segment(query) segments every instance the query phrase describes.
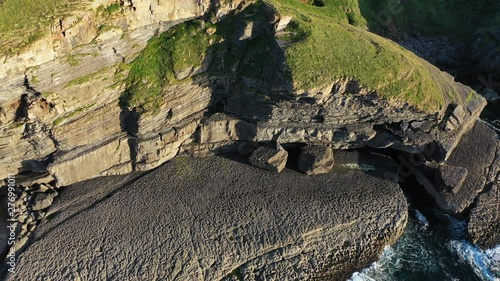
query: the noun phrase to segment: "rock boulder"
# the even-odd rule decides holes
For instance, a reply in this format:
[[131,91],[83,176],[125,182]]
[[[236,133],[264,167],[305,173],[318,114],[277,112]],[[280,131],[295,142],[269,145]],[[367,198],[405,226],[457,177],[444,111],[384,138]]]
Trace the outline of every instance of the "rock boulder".
[[249,159],[250,163],[255,166],[260,168],[279,173],[285,168],[287,162],[288,156],[288,152],[278,143],[271,145],[263,146],[259,148],[253,152]]
[[334,163],[334,156],[333,151],[331,147],[323,146],[308,146],[303,148],[299,156],[298,165],[298,169],[303,172],[309,175],[315,175],[328,173],[333,167]]
[[468,175],[468,171],[465,167],[452,166],[444,164],[444,165],[439,166],[437,174],[437,182],[440,178],[443,186],[442,190],[445,190],[453,193],[457,193],[459,191]]
[[466,134],[462,138],[444,165],[437,167],[423,165],[418,168],[415,173],[416,178],[429,194],[434,198],[436,203],[441,209],[454,214],[461,214],[474,203],[475,199],[483,190],[493,176],[492,170],[496,163],[495,158],[497,153],[498,143],[497,133],[481,121],[477,121],[472,129]]

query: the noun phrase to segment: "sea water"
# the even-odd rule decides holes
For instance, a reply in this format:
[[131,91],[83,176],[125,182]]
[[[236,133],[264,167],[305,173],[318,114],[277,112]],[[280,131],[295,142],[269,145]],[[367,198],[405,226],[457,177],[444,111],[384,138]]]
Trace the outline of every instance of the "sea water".
[[[428,219],[424,214],[415,209],[410,209],[410,217],[407,229],[401,238],[392,246],[386,248],[378,261],[374,263],[369,267],[353,274],[350,281],[439,281],[443,280],[462,281],[473,280],[500,281],[500,245],[488,250],[482,250],[467,241],[467,227],[466,222],[458,220],[448,215],[435,211],[431,212],[432,220]],[[481,118],[486,124],[492,128],[500,135],[500,102],[489,103],[483,112]]]
[[492,249],[486,250],[481,250],[465,240],[466,236],[466,223],[445,214],[434,212],[432,221],[417,210],[412,209],[407,229],[401,238],[392,246],[386,248],[378,261],[374,263],[369,267],[353,274],[350,281],[382,281],[421,280],[428,281],[451,280],[482,280],[493,281],[500,280],[500,245]]

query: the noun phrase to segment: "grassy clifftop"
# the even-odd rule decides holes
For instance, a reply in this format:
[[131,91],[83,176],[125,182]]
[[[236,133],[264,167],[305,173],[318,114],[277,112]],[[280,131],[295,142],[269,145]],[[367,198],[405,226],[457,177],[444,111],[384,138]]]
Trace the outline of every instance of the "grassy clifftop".
[[[370,32],[376,24],[397,25],[402,28],[413,26],[432,32],[444,31],[465,33],[480,25],[491,24],[499,20],[493,16],[496,12],[488,12],[487,5],[498,6],[491,0],[482,0],[473,7],[462,0],[454,4],[449,1],[433,1],[429,0],[400,2],[396,0],[371,1],[365,0],[257,0],[250,13],[230,14],[214,26],[200,21],[185,23],[151,40],[146,48],[136,60],[129,65],[130,73],[126,80],[127,90],[121,98],[125,105],[132,107],[141,107],[146,111],[154,111],[161,105],[162,89],[179,80],[178,78],[200,66],[210,50],[225,49],[222,71],[252,78],[270,72],[266,65],[273,64],[276,45],[272,37],[265,34],[249,39],[245,44],[229,43],[240,38],[234,38],[234,24],[268,20],[265,16],[264,5],[271,6],[280,16],[291,16],[293,20],[279,39],[289,42],[289,46],[280,51],[284,56],[289,83],[298,91],[308,91],[322,87],[340,78],[356,79],[362,87],[375,91],[380,95],[396,103],[406,102],[426,111],[433,112],[440,110],[450,101],[463,102],[457,84],[438,72],[427,63],[394,43]],[[51,25],[61,16],[89,2],[72,0],[3,0],[0,4],[0,50],[18,50],[46,33]],[[118,6],[108,6],[96,12],[100,15],[113,12]],[[466,10],[471,24],[466,24],[464,19],[455,16]],[[474,15],[478,11],[493,15],[486,20]],[[458,30],[453,29],[458,23],[464,28]],[[465,4],[458,8],[459,3]]]
[[51,23],[55,22],[57,18],[73,10],[82,5],[86,1],[68,0],[1,0],[0,5],[0,53],[11,53],[21,49],[39,39],[44,35],[48,34]]
[[[323,1],[323,6],[319,7],[306,4],[293,0],[269,1],[281,15],[291,15],[294,21],[289,32],[307,34],[285,50],[295,88],[305,90],[324,85],[334,78],[353,78],[357,80],[365,87],[376,91],[381,95],[396,101],[406,101],[424,110],[437,110],[444,105],[445,100],[440,83],[449,83],[433,76],[429,69],[429,65],[414,55],[392,42],[366,31],[363,27],[365,23],[355,2],[346,1],[345,6],[339,7],[339,1]],[[456,93],[450,92],[445,94],[454,97]],[[354,19],[357,26],[352,25]]]
[[[14,54],[21,51],[33,43],[42,38],[51,34],[51,27],[61,24],[61,20],[75,12],[92,11],[92,5],[95,0],[0,0],[0,55],[5,54]],[[96,16],[105,18],[122,9],[119,1],[111,1],[107,4],[104,4],[93,10]]]
[[[289,83],[298,91],[309,91],[326,85],[342,78],[357,80],[363,88],[371,89],[396,104],[406,102],[424,111],[435,112],[441,110],[450,102],[462,103],[464,98],[459,94],[460,86],[434,68],[428,63],[391,41],[369,32],[367,27],[369,23],[364,16],[357,0],[267,0],[258,2],[242,13],[228,16],[218,23],[216,27],[218,31],[215,35],[229,43],[233,38],[239,16],[244,21],[252,21],[250,17],[261,14],[265,4],[271,6],[280,16],[292,16],[292,21],[278,39],[288,41],[289,45],[283,50],[288,72]],[[243,47],[234,44],[230,47],[217,44],[210,47],[210,37],[203,28],[183,24],[157,38],[151,40],[146,49],[132,65],[131,75],[128,81],[130,90],[125,94],[130,106],[142,106],[147,111],[156,108],[161,102],[161,89],[176,80],[172,76],[179,68],[174,65],[177,61],[182,62],[190,61],[181,67],[197,66],[209,48],[226,48],[231,50],[225,56],[224,63],[239,66],[230,74],[256,78],[255,74],[262,74],[263,64],[276,63],[265,56],[274,45],[263,35],[253,39]],[[230,72],[231,67],[223,69]]]

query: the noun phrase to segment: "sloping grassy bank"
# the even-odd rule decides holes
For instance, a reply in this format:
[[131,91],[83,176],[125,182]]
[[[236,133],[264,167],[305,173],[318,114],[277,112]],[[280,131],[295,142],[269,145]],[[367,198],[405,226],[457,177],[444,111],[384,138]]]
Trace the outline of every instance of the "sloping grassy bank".
[[200,66],[211,44],[218,37],[215,35],[210,36],[206,31],[211,27],[206,25],[200,21],[192,21],[180,25],[173,29],[164,33],[157,37],[151,39],[146,47],[141,53],[130,65],[130,70],[129,75],[126,79],[127,88],[126,92],[122,95],[121,101],[122,105],[130,107],[140,107],[142,112],[155,112],[162,103],[162,89],[168,85],[176,81],[175,75],[191,67],[195,68]]
[[367,31],[367,23],[356,0],[323,0],[319,3],[299,0],[267,0],[257,2],[239,14],[230,14],[215,25],[196,21],[182,24],[158,37],[151,39],[147,47],[131,65],[130,74],[126,81],[128,89],[122,97],[123,105],[130,107],[139,107],[145,112],[155,112],[162,103],[162,89],[176,82],[175,73],[190,67],[198,67],[210,49],[225,53],[222,57],[223,67],[215,71],[212,67],[209,72],[217,75],[234,74],[255,79],[266,79],[261,75],[267,64],[277,63],[271,59],[272,48],[276,48],[264,33],[244,44],[238,43],[238,26],[251,21],[269,21],[264,11],[264,5],[270,5],[280,16],[290,16],[294,18],[280,38],[291,43],[284,51],[289,82],[298,92],[313,90],[343,78],[357,80],[363,88],[371,89],[395,104],[408,103],[424,111],[436,112],[444,109],[449,102],[462,103],[467,101],[462,92],[463,88],[447,76],[443,75],[428,63],[391,41]]
[[48,34],[50,25],[62,16],[78,8],[83,6],[86,1],[68,0],[1,0],[0,5],[0,54],[5,53],[14,53],[29,45],[44,36]]
[[458,94],[457,85],[444,76],[436,75],[429,64],[393,42],[366,31],[366,26],[356,1],[347,1],[324,0],[321,7],[316,6],[294,0],[268,0],[280,15],[289,15],[293,17],[293,23],[288,32],[306,34],[285,50],[293,81],[296,88],[305,90],[321,86],[335,78],[353,78],[359,81],[362,86],[376,91],[382,96],[394,101],[407,102],[423,110],[430,111],[440,110],[450,100],[461,102]]

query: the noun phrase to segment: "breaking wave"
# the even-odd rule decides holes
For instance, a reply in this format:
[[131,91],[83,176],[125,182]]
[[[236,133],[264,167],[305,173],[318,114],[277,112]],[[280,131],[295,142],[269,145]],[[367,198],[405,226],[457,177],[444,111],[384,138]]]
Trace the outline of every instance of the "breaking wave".
[[500,281],[500,245],[492,249],[484,251],[464,240],[466,229],[466,223],[444,214],[439,214],[439,221],[432,223],[423,214],[415,209],[404,234],[395,245],[385,248],[379,260],[368,267],[352,275],[349,281],[378,281],[423,280],[471,280]]

